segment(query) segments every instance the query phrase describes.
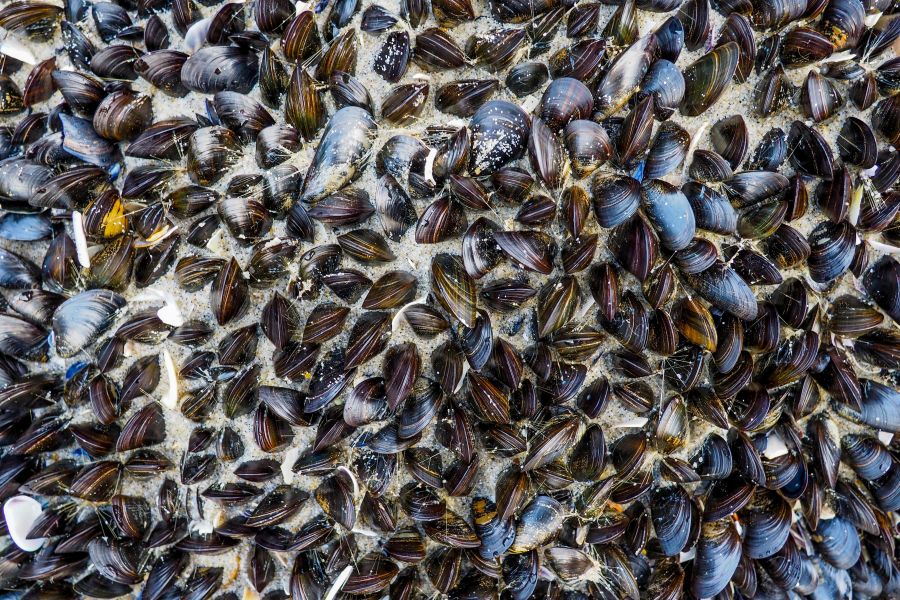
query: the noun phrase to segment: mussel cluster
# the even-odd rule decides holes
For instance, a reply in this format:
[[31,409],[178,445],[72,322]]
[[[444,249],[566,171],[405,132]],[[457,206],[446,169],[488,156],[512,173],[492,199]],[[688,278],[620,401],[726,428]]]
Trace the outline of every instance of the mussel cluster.
[[142,600],[419,599],[863,599],[900,598],[900,80],[898,0],[387,0],[246,0],[11,0],[0,6],[0,490],[4,544],[0,552],[0,597],[17,599],[138,598]]

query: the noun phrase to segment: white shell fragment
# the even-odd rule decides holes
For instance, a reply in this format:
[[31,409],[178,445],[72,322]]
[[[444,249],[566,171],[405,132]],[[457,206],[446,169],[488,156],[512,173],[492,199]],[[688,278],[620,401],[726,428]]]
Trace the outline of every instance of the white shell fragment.
[[334,600],[337,596],[344,584],[346,583],[353,571],[353,566],[348,564],[335,580],[325,596],[323,600]]
[[0,53],[24,63],[32,65],[36,63],[37,59],[30,49],[17,39],[9,35],[0,43]]
[[166,304],[157,311],[157,315],[162,322],[174,327],[179,327],[184,324],[185,320],[178,303],[175,297],[168,291],[156,288],[146,288],[139,296],[134,299],[137,301],[148,301],[161,300]]
[[781,437],[774,433],[767,436],[766,441],[766,447],[763,454],[766,458],[773,459],[788,454],[788,449]]
[[81,266],[85,268],[90,268],[90,253],[89,255],[83,220],[83,215],[77,211],[72,211],[72,226],[78,261]]
[[294,473],[292,467],[296,461],[300,453],[300,449],[296,447],[292,447],[286,452],[281,464],[281,473],[285,484],[289,485],[293,482],[295,474]]
[[168,388],[162,400],[162,404],[167,408],[173,410],[177,409],[179,393],[178,389],[177,372],[174,361],[168,349],[165,349],[163,355],[168,387]]
[[47,538],[28,539],[27,536],[42,513],[43,509],[40,503],[30,496],[18,495],[7,500],[3,506],[4,517],[9,534],[16,546],[26,552],[35,552],[43,546]]

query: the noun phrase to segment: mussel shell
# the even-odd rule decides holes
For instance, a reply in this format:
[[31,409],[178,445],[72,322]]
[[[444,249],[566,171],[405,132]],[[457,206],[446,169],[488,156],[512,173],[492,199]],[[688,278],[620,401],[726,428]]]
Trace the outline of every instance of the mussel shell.
[[872,125],[875,130],[881,133],[893,144],[900,142],[900,125],[897,125],[898,119],[900,115],[900,94],[895,94],[879,102],[874,109],[872,115]]
[[128,45],[118,44],[105,47],[98,51],[92,56],[90,64],[92,71],[99,77],[110,79],[135,80],[138,76],[134,68],[134,64],[141,56],[141,52]]
[[638,90],[641,83],[654,60],[658,45],[657,37],[652,32],[636,41],[626,50],[618,56],[616,60],[600,81],[594,93],[595,103],[595,109],[605,117],[613,114],[629,100]]
[[429,84],[424,82],[404,84],[392,88],[385,97],[381,106],[382,117],[389,122],[396,125],[408,124],[418,118],[424,109],[430,90]]
[[703,523],[692,570],[692,575],[690,584],[692,592],[699,597],[708,597],[713,596],[725,588],[737,568],[741,556],[740,549],[739,536],[731,520],[724,519],[718,521]]
[[884,256],[875,263],[863,276],[863,284],[870,298],[896,322],[900,322],[900,284],[897,277],[900,272],[900,263],[891,256]]
[[856,242],[856,233],[852,225],[846,222],[836,224],[829,221],[818,224],[810,234],[809,239],[811,251],[808,260],[810,275],[814,281],[821,283],[833,280],[848,269],[853,259]]
[[430,28],[421,32],[416,36],[414,52],[414,59],[424,70],[444,70],[461,68],[466,62],[466,56],[450,35],[440,28]]
[[674,122],[665,122],[658,128],[656,136],[649,149],[644,168],[643,176],[647,179],[657,179],[665,176],[681,166],[687,154],[688,147],[690,143],[690,134]]
[[742,115],[738,114],[723,118],[714,123],[710,131],[710,136],[714,150],[730,164],[733,169],[737,169],[747,152],[749,135],[746,123]]
[[654,62],[641,84],[641,88],[636,97],[639,101],[648,96],[653,96],[653,108],[657,119],[668,119],[682,102],[685,91],[685,83],[681,71],[670,61],[663,59]]
[[511,65],[518,53],[519,49],[526,37],[526,31],[522,29],[511,29],[496,28],[483,33],[474,34],[466,42],[466,54],[476,63],[491,71],[500,71]]
[[469,126],[472,132],[472,148],[470,166],[472,173],[477,176],[490,175],[510,161],[518,159],[525,153],[530,127],[530,118],[519,106],[506,101],[492,100],[481,106],[473,116]]
[[711,22],[709,18],[711,10],[709,0],[686,0],[679,9],[678,18],[683,25],[684,44],[689,50],[694,51],[702,47],[707,41],[711,32]]
[[182,84],[181,77],[182,68],[188,58],[187,54],[173,50],[156,50],[143,55],[134,63],[133,67],[137,75],[146,80],[166,94],[175,97],[183,97],[188,94],[188,89]]
[[587,120],[572,120],[566,125],[564,133],[564,141],[574,171],[580,177],[585,177],[601,166],[609,159],[612,153],[612,147],[608,136],[605,130],[600,124]]
[[518,97],[524,97],[529,95],[540,89],[549,78],[549,72],[546,66],[542,63],[521,63],[511,68],[505,80],[506,87]]
[[111,326],[118,311],[126,305],[125,299],[115,293],[105,290],[90,290],[73,297],[61,304],[53,314],[53,324],[57,353],[64,357],[70,357],[96,340],[98,336]]
[[728,87],[736,71],[741,52],[739,46],[734,42],[729,41],[713,50],[690,65],[684,70],[685,90],[685,95],[681,105],[681,112],[687,116],[696,116],[703,113],[719,99]]
[[687,246],[693,238],[696,231],[696,223],[693,211],[687,197],[676,187],[662,180],[652,179],[643,182],[641,196],[642,207],[658,235],[662,244],[672,251],[677,251]]
[[654,491],[651,514],[655,532],[660,544],[661,552],[667,556],[677,556],[687,543],[692,526],[691,501],[687,493],[679,485],[670,487],[660,488]]
[[93,126],[96,132],[102,136],[112,140],[121,141],[131,139],[144,130],[152,121],[153,115],[151,105],[151,99],[147,96],[139,95],[128,92],[114,92],[109,95],[99,104],[93,117]]
[[843,97],[836,87],[826,78],[814,71],[810,71],[801,88],[800,104],[805,116],[812,119],[815,123],[821,122],[831,117],[843,104]]
[[315,137],[319,129],[325,124],[327,115],[319,87],[305,69],[298,65],[293,70],[288,88],[285,106],[285,120],[291,125],[296,128],[305,140],[310,141]]
[[836,50],[833,44],[825,35],[806,27],[797,27],[787,33],[784,38],[780,51],[780,58],[785,67],[793,68],[805,66],[819,61],[830,56]]
[[703,297],[713,305],[746,321],[754,319],[757,313],[755,297],[752,291],[743,279],[732,269],[723,263],[718,262],[702,272],[694,275],[687,275],[688,283]]
[[735,75],[736,82],[741,83],[745,82],[751,74],[757,53],[755,36],[748,18],[741,14],[736,12],[728,15],[722,27],[717,44],[733,41],[740,47],[740,56]]
[[337,111],[329,120],[303,183],[300,201],[313,203],[336,191],[353,179],[362,166],[361,162],[368,154],[375,135],[376,125],[369,112],[354,106],[347,106]]
[[188,141],[187,156],[187,169],[192,180],[199,185],[207,186],[216,182],[225,174],[230,166],[236,163],[241,154],[239,142],[236,135],[229,129],[219,126],[199,128],[192,133]]
[[478,108],[492,97],[500,85],[496,79],[464,79],[451,82],[440,87],[435,96],[435,107],[440,111],[462,117],[470,117],[476,112]]
[[116,145],[99,136],[88,120],[66,115],[60,115],[63,131],[63,143],[62,147],[64,151],[77,158],[100,167],[109,167],[121,159],[121,153]]
[[181,69],[181,82],[187,89],[206,94],[212,94],[224,91],[233,91],[246,95],[256,84],[259,73],[259,58],[254,52],[235,46],[210,46],[202,48],[187,58]]
[[151,158],[166,160],[180,158],[188,143],[189,138],[198,127],[195,121],[182,117],[172,118],[155,122],[138,135],[125,150],[125,155],[138,158]]
[[287,24],[282,37],[282,47],[286,58],[293,62],[301,62],[313,55],[320,50],[322,43],[315,19],[314,13],[310,10],[302,10]]
[[367,8],[363,12],[360,24],[360,28],[367,33],[376,33],[390,29],[399,20],[394,15],[380,5],[374,4]]
[[319,81],[328,81],[335,72],[344,72],[355,75],[359,42],[356,38],[356,28],[349,28],[334,40],[325,52],[317,67],[315,75]]
[[561,77],[553,81],[546,89],[537,108],[537,114],[551,130],[558,132],[573,120],[589,118],[593,107],[593,98],[591,92],[581,81],[568,77]]
[[388,82],[395,83],[405,75],[408,67],[411,52],[409,34],[405,32],[396,31],[389,33],[374,59],[373,70]]
[[631,177],[606,174],[598,174],[593,178],[592,191],[594,214],[599,224],[603,227],[610,228],[615,227],[629,220],[637,210],[641,200],[642,190],[639,182]]

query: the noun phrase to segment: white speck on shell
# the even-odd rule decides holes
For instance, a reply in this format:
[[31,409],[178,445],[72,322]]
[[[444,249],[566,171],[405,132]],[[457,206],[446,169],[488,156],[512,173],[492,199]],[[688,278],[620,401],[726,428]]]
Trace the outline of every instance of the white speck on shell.
[[43,512],[40,502],[29,496],[19,495],[7,500],[2,507],[6,526],[10,536],[17,547],[26,552],[34,552],[43,546],[47,538],[28,539],[27,536]]

